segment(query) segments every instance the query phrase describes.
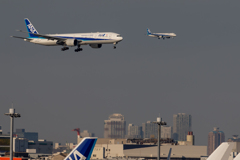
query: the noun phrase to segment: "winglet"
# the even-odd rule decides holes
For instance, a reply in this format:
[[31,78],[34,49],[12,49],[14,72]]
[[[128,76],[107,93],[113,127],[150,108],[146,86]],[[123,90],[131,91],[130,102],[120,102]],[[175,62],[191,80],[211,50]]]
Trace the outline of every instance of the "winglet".
[[97,138],[95,137],[87,137],[83,139],[69,154],[64,160],[90,160],[91,155],[97,140]]
[[233,142],[223,142],[207,159],[208,160],[224,160],[228,159],[229,155],[233,148],[234,144]]

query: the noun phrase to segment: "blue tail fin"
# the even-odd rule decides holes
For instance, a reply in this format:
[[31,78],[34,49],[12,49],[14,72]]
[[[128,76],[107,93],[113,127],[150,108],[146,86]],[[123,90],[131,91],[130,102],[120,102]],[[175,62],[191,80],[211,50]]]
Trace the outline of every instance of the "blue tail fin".
[[97,140],[97,138],[95,137],[87,137],[83,139],[69,154],[64,160],[90,160],[91,155]]
[[35,28],[29,20],[30,19],[26,18],[24,19],[27,29],[27,30],[29,33],[29,37],[34,38],[38,38],[38,37],[30,33],[34,33],[38,34],[37,30]]
[[151,33],[150,29],[147,28],[147,35],[150,35]]

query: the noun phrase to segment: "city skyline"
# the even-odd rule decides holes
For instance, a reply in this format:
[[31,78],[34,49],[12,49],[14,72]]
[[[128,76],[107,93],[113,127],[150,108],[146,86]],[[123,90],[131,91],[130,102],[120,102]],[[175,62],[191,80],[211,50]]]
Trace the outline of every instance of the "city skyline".
[[[178,113],[190,113],[194,118],[192,122],[196,145],[207,145],[207,136],[214,126],[220,127],[228,138],[240,133],[240,129],[232,126],[238,126],[236,119],[239,110],[240,100],[239,50],[240,21],[236,21],[238,17],[240,1],[213,0],[209,1],[151,1],[139,0],[136,6],[136,1],[76,1],[67,5],[62,0],[54,1],[36,1],[21,1],[15,0],[11,1],[3,0],[0,6],[0,16],[3,23],[1,27],[0,46],[1,99],[0,120],[4,134],[9,131],[9,117],[2,115],[7,112],[12,105],[22,117],[15,120],[15,128],[24,128],[30,132],[38,131],[39,137],[58,142],[66,141],[71,142],[76,142],[76,133],[71,130],[77,127],[96,133],[96,136],[103,137],[103,122],[111,113],[120,113],[124,115],[127,122],[140,126],[142,122],[155,121],[159,114],[169,125],[173,126],[172,115]],[[13,35],[23,37],[28,33],[15,32],[18,30],[27,31],[24,22],[24,18],[29,18],[40,34],[56,33],[103,32],[109,31],[121,34],[123,41],[117,45],[117,49],[113,50],[113,45],[103,45],[101,49],[93,49],[89,46],[83,46],[83,52],[78,53],[71,52],[76,48],[71,48],[66,52],[61,52],[59,47],[51,47],[36,45],[9,37]],[[176,33],[177,38],[164,40],[146,36],[148,27],[155,32]]]

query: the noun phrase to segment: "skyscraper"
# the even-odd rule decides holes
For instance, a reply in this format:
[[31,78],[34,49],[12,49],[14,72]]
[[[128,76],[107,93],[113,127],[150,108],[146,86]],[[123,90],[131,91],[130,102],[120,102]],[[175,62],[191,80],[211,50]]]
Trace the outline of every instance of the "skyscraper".
[[108,120],[104,120],[104,138],[125,138],[126,132],[126,120],[125,122],[124,117],[122,114],[118,114],[117,113],[110,115]]
[[128,129],[128,138],[142,138],[142,126],[136,126],[133,124],[129,124]]
[[220,129],[218,127],[214,127],[214,130],[210,132],[209,131],[208,138],[208,145],[207,154],[209,155],[223,142],[225,142],[225,137],[224,132],[218,130]]
[[155,124],[150,121],[147,121],[147,123],[142,123],[143,138],[157,138],[158,136],[158,125]]
[[172,127],[170,126],[161,126],[161,138],[172,138]]
[[172,136],[174,140],[181,141],[186,141],[186,137],[188,133],[188,131],[192,131],[192,116],[188,114],[184,113],[177,113],[179,114],[174,114],[173,117],[173,136]]

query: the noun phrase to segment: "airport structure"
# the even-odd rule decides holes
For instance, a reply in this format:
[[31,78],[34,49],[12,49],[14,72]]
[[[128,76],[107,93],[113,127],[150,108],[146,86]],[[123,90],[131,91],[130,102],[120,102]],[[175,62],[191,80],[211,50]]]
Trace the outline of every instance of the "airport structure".
[[192,116],[188,114],[184,113],[177,113],[179,114],[174,114],[173,117],[173,139],[177,141],[186,141],[186,137],[189,131],[192,131]]
[[220,129],[218,127],[214,127],[214,130],[210,132],[209,131],[208,138],[208,147],[207,152],[209,156],[222,142],[225,142],[225,137],[224,132],[218,130]]
[[17,137],[21,138],[25,138],[29,140],[36,141],[38,141],[38,133],[36,132],[25,132],[25,129],[16,129],[16,132],[14,133]]
[[125,138],[126,132],[126,122],[123,115],[122,114],[118,114],[117,113],[110,115],[108,120],[104,120],[104,138],[118,138],[122,139],[120,138]]
[[129,124],[128,127],[128,133],[127,138],[142,138],[142,126],[137,126],[133,124]]

